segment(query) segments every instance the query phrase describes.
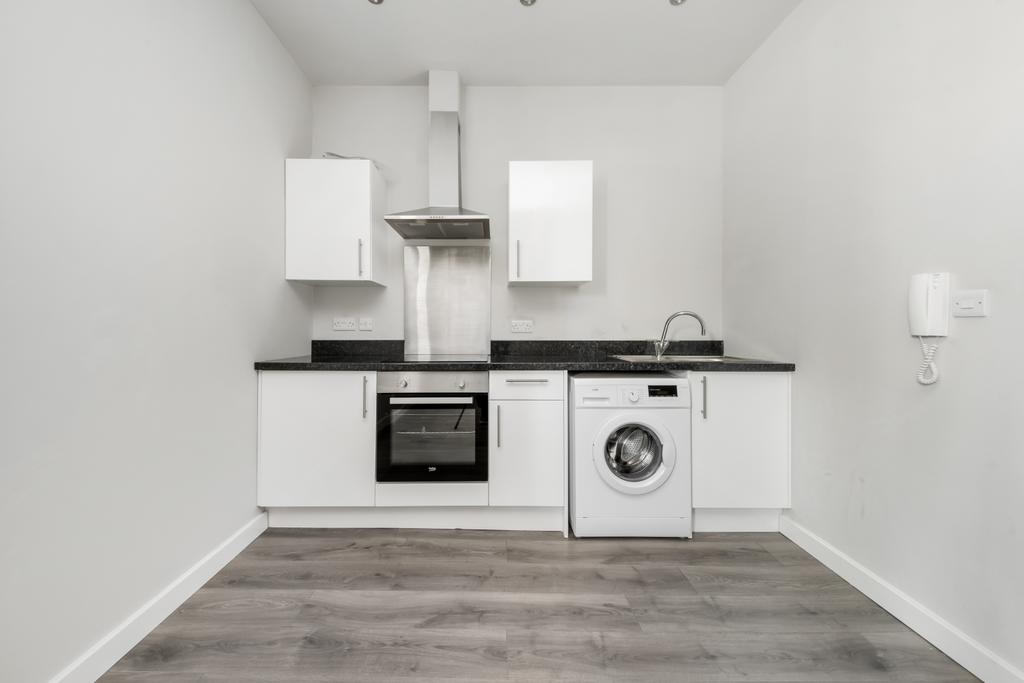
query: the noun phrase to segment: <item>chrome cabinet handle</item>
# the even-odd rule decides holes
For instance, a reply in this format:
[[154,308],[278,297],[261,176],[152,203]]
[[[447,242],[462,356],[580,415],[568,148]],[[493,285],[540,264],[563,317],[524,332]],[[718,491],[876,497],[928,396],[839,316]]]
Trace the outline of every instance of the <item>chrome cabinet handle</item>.
[[497,432],[497,447],[501,447],[501,408],[500,404],[496,404]]
[[520,240],[516,239],[516,277],[518,280],[521,276],[520,266],[521,260]]
[[542,378],[538,378],[534,379],[505,379],[506,383],[548,383],[550,379]]
[[367,416],[368,411],[367,404],[367,391],[368,379],[365,375],[363,378],[362,393],[362,417],[365,419]]
[[364,272],[363,265],[363,241],[360,237],[358,240],[358,247],[357,251],[358,255],[358,274],[361,278]]
[[702,410],[701,410],[703,419],[707,421],[708,413],[707,409],[708,403],[708,388],[707,377],[703,376],[701,380],[702,386],[702,392],[703,396],[702,405]]

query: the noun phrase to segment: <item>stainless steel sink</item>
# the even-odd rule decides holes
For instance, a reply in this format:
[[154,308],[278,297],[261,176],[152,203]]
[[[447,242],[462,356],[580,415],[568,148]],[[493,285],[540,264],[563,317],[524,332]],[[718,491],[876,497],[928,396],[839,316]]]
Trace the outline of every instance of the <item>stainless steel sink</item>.
[[742,361],[742,359],[725,356],[691,355],[665,355],[659,358],[652,354],[648,355],[614,355],[613,358],[629,362],[642,363],[686,363],[693,362],[710,363],[730,361]]

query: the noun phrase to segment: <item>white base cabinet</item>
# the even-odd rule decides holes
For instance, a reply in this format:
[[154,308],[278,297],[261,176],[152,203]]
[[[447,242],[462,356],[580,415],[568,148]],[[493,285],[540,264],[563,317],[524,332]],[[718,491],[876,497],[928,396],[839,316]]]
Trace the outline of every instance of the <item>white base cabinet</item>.
[[[388,487],[382,500],[376,480],[376,373],[370,372],[267,371],[259,373],[258,505],[273,508],[358,508],[454,505],[526,510],[562,508],[566,505],[567,451],[566,372],[491,372],[489,392],[489,482],[462,486],[471,497],[448,495],[436,500],[409,500],[400,490],[401,485]],[[790,507],[790,373],[707,372],[689,374],[691,390],[693,505],[697,509],[766,511]]]
[[745,508],[776,509],[790,507],[790,410],[791,374],[781,372],[756,373],[750,372],[690,372],[689,377],[691,391],[693,506],[697,508],[741,509]]
[[265,507],[340,506],[373,506],[375,489],[376,397],[376,374],[363,372],[269,371],[259,373],[258,504]]
[[566,435],[565,372],[491,372],[490,379],[489,423],[489,506],[526,507],[542,506],[560,507],[565,505],[567,452]]
[[493,506],[562,506],[564,502],[564,480],[562,474],[564,403],[560,401],[490,401],[490,420],[493,427],[490,437],[489,464],[489,503]]

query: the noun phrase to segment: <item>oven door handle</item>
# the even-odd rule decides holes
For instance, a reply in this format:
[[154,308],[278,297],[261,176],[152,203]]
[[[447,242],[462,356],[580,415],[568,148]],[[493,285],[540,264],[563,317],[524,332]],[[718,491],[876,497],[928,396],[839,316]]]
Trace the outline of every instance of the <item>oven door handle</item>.
[[434,405],[447,404],[472,405],[475,400],[471,397],[462,396],[446,397],[438,397],[433,396],[429,397],[391,397],[389,400],[390,405]]

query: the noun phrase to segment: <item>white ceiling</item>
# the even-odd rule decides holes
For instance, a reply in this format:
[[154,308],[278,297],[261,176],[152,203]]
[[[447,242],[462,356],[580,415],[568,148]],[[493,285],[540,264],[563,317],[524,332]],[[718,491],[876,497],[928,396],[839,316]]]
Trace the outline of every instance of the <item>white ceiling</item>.
[[677,7],[666,0],[537,0],[533,7],[523,7],[518,0],[385,0],[378,6],[364,0],[251,0],[314,84],[359,85],[393,85],[424,84],[427,69],[457,70],[468,85],[714,85],[723,84],[793,9],[801,0],[689,0]]

